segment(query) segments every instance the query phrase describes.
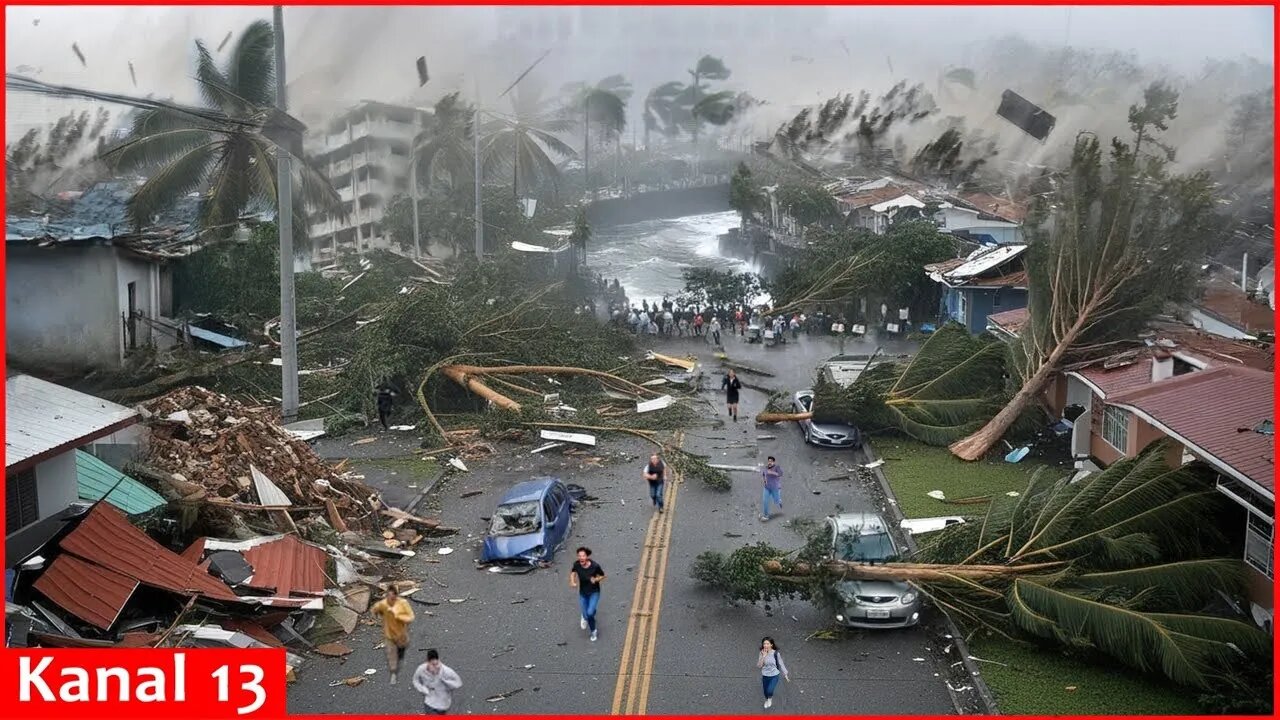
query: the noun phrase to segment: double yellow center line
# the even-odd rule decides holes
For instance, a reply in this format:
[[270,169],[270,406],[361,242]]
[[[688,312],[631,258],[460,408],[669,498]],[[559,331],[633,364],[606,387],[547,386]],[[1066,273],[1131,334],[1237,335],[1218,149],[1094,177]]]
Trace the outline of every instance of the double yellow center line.
[[[676,507],[681,474],[673,471],[665,487],[665,513],[655,513],[649,522],[645,537],[611,710],[611,714],[641,715],[646,713],[653,667],[656,659],[656,643],[673,520]],[[677,432],[674,440],[677,447],[682,443],[683,433]]]

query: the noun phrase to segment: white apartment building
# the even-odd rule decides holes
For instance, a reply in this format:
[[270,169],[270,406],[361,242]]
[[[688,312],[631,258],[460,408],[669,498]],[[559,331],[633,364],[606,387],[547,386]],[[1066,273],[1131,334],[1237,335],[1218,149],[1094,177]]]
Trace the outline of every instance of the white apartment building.
[[389,248],[392,242],[382,223],[387,204],[395,195],[408,193],[412,142],[425,126],[428,110],[364,100],[306,137],[305,151],[324,171],[341,198],[346,216],[342,218],[311,217],[309,230],[312,264],[326,266],[344,252],[362,253],[373,248]]

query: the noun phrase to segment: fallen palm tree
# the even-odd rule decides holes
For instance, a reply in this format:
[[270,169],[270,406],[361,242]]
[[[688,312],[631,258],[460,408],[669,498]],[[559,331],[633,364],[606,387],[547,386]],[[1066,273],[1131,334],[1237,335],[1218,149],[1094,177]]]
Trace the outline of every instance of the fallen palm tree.
[[948,323],[933,333],[914,356],[904,363],[886,362],[871,365],[847,388],[833,382],[820,371],[814,385],[813,411],[805,413],[767,411],[757,415],[756,422],[767,423],[808,420],[851,424],[868,433],[892,429],[932,445],[947,445],[979,427],[999,410],[1002,399],[1006,346],[992,338],[974,337],[960,324]]
[[828,529],[815,532],[799,550],[788,552],[760,543],[725,554],[710,551],[698,556],[692,575],[734,599],[756,602],[797,596],[822,604],[838,602],[840,583],[858,579],[907,581],[961,625],[1014,637],[1034,637],[1077,648],[1089,647],[1140,671],[1160,673],[1176,683],[1204,688],[1229,681],[1234,667],[1267,657],[1271,643],[1268,635],[1239,619],[1204,614],[1219,592],[1243,595],[1243,566],[1216,528],[1229,505],[1213,487],[1214,470],[1198,462],[1171,469],[1164,463],[1170,447],[1161,442],[1139,455],[1079,481],[1037,473],[1020,495],[994,497],[983,515],[934,533],[912,561],[870,565],[832,556],[833,540]]

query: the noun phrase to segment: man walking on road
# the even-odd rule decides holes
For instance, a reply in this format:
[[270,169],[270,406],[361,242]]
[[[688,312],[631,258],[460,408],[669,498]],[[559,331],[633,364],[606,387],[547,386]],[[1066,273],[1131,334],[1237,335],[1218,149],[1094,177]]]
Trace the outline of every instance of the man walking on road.
[[660,514],[664,511],[665,465],[658,454],[652,454],[643,474],[649,485],[650,496],[654,506]]
[[403,659],[409,643],[409,627],[415,618],[413,611],[407,600],[399,597],[397,588],[392,584],[387,590],[384,599],[374,604],[370,611],[382,620],[386,653],[390,675],[390,684],[397,684],[399,664]]
[[600,583],[606,578],[602,567],[592,559],[590,548],[580,547],[577,550],[577,561],[572,566],[569,580],[571,587],[578,588],[581,614],[581,628],[590,630],[590,640],[594,642],[598,636],[595,616],[600,596]]
[[413,687],[423,694],[425,710],[429,714],[446,714],[452,705],[452,692],[462,687],[462,681],[455,671],[440,661],[438,652],[435,648],[427,650],[426,661],[417,668],[412,678]]
[[395,395],[394,391],[386,385],[383,385],[378,388],[376,399],[376,403],[379,420],[384,430],[389,429],[388,423],[392,408]]
[[777,505],[779,511],[783,508],[780,496],[781,483],[783,475],[782,469],[773,456],[768,456],[767,464],[763,471],[762,515],[761,520],[767,522],[770,518],[770,505],[771,501]]

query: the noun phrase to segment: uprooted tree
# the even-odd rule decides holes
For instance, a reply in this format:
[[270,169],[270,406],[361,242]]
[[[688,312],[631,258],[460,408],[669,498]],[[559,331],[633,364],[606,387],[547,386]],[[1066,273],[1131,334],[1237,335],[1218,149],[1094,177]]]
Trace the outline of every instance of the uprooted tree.
[[1068,172],[1053,180],[1057,190],[1036,201],[1028,227],[1029,319],[1014,350],[1012,368],[1021,386],[1008,404],[979,430],[951,445],[954,455],[970,461],[982,458],[1041,393],[1049,379],[1066,364],[1105,353],[1131,338],[1168,303],[1190,298],[1202,255],[1220,234],[1214,211],[1213,187],[1207,174],[1177,175],[1168,170],[1168,152],[1148,153],[1144,148],[1152,146],[1164,151],[1152,134],[1165,128],[1176,112],[1176,94],[1161,85],[1148,91],[1143,105],[1131,108],[1130,123],[1135,135],[1133,146],[1114,138],[1107,163],[1096,136],[1078,137]]
[[1007,352],[1005,344],[989,336],[975,336],[959,323],[948,323],[933,333],[907,361],[886,360],[872,365],[847,387],[835,383],[819,372],[814,384],[814,399],[812,412],[796,413],[770,407],[755,419],[763,423],[809,420],[852,424],[867,432],[895,431],[932,445],[945,446],[979,428],[993,416],[1007,399],[1004,380]]
[[1213,487],[1213,470],[1198,462],[1171,469],[1167,462],[1171,446],[1161,443],[1085,479],[1053,478],[1044,471],[1034,474],[1024,492],[992,497],[983,515],[934,533],[912,561],[869,565],[838,554],[829,530],[813,532],[799,551],[787,552],[760,542],[728,554],[706,551],[695,560],[693,576],[735,600],[764,601],[798,596],[820,604],[839,602],[856,580],[895,580],[909,583],[961,625],[1016,638],[1033,638],[1098,651],[1140,671],[1159,673],[1180,684],[1206,689],[1231,680],[1235,668],[1269,656],[1270,636],[1243,621],[1204,613],[1221,591],[1239,595],[1243,590],[1243,567],[1211,519],[1227,509],[1224,499]]

